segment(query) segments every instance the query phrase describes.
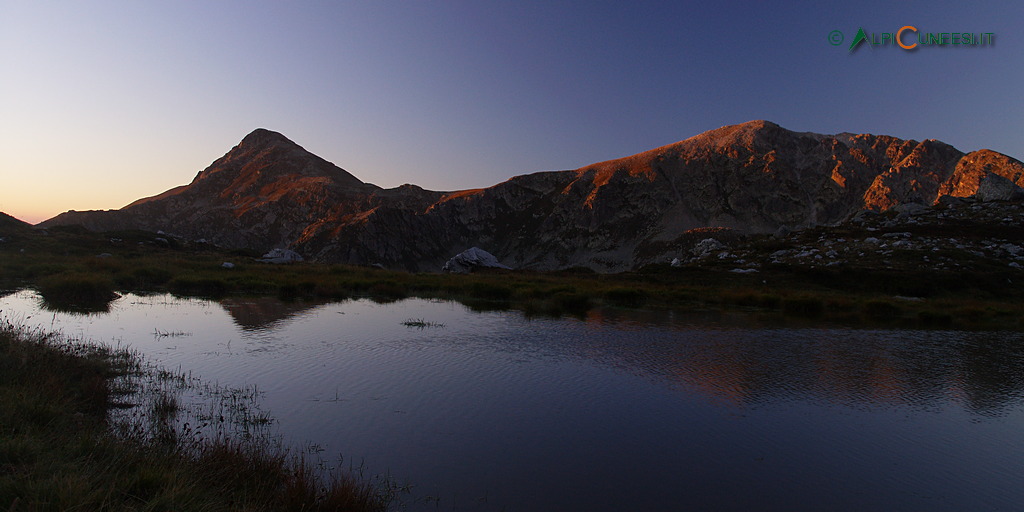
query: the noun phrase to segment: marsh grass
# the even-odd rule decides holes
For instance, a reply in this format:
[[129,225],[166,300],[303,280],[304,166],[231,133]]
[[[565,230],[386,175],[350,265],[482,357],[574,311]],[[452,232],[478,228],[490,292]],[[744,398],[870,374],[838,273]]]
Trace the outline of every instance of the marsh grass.
[[173,510],[177,511],[238,510],[264,511],[279,510],[385,510],[393,490],[383,482],[373,483],[356,477],[343,468],[328,470],[303,454],[285,448],[272,431],[273,420],[258,408],[258,389],[227,389],[204,384],[190,376],[161,370],[144,362],[136,353],[101,346],[72,342],[47,333],[30,332],[7,323],[0,325],[0,510]]

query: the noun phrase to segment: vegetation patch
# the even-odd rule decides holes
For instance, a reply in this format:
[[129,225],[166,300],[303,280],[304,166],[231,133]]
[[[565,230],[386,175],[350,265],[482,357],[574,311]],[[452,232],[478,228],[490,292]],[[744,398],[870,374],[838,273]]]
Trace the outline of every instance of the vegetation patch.
[[287,450],[261,427],[271,423],[268,417],[255,413],[238,398],[245,391],[206,388],[220,398],[207,413],[192,417],[193,423],[182,422],[187,409],[178,398],[178,392],[198,384],[188,378],[147,366],[136,355],[99,346],[69,342],[49,334],[24,331],[6,323],[0,327],[0,507],[4,510],[239,510],[384,511],[394,491],[385,483],[366,483],[346,472],[323,473],[302,455]]
[[76,311],[103,311],[107,310],[109,302],[119,296],[114,292],[111,280],[104,275],[77,273],[75,274],[62,274],[50,276],[41,279],[38,285],[38,290],[46,305],[54,309]]

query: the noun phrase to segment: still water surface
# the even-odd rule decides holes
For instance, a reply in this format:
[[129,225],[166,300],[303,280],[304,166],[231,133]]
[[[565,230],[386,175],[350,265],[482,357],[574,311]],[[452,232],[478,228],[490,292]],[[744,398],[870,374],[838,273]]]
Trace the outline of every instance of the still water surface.
[[[457,303],[413,299],[385,305],[363,300],[321,304],[282,303],[274,299],[203,300],[127,295],[113,302],[110,313],[84,316],[41,311],[36,293],[24,291],[0,298],[0,316],[96,341],[131,346],[168,368],[184,370],[220,385],[258,388],[264,392],[262,407],[278,420],[280,431],[293,443],[313,445],[413,486],[405,507],[411,510],[615,511],[635,510],[1021,510],[1024,494],[1024,338],[1020,333],[741,327],[727,319],[697,321],[669,313],[598,311],[584,319],[527,319],[517,312],[474,312]],[[401,325],[408,318],[443,324],[421,329]]]

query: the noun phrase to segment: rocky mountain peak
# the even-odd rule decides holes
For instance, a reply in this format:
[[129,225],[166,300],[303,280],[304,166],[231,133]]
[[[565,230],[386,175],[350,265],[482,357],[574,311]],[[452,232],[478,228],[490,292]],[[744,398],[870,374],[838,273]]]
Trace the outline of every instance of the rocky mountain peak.
[[757,143],[770,143],[784,137],[790,136],[796,133],[769,121],[763,120],[756,120],[738,124],[725,126],[699,134],[679,143],[689,146],[697,146],[707,148],[718,148],[738,146],[748,148],[752,147]]
[[244,137],[239,144],[196,176],[192,184],[197,185],[206,180],[214,180],[215,186],[236,189],[242,188],[261,187],[275,181],[292,180],[299,178],[323,178],[341,186],[362,186],[362,182],[346,171],[310,152],[281,134],[260,127]]
[[279,144],[285,144],[300,147],[281,133],[263,128],[257,128],[242,139],[237,147],[251,149],[264,149],[271,146]]

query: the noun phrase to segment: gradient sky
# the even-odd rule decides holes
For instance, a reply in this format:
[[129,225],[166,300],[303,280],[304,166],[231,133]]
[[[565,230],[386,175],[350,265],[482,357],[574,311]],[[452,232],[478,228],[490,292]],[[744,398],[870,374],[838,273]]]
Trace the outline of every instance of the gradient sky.
[[[965,152],[985,148],[1024,158],[1024,2],[691,2],[293,1],[112,1],[66,2],[0,0],[0,210],[34,223],[66,210],[112,209],[187,182],[256,127],[274,129],[365,181],[388,187],[410,182],[436,191],[490,186],[514,175],[543,170],[570,169],[647,150],[728,124],[766,118],[792,130],[824,133],[867,132],[916,139],[939,138]],[[995,32],[994,46],[925,48],[910,52],[894,47],[846,50],[860,26],[869,32],[892,32],[910,24],[925,32]],[[845,43],[835,47],[826,40],[831,30],[843,31]]]

